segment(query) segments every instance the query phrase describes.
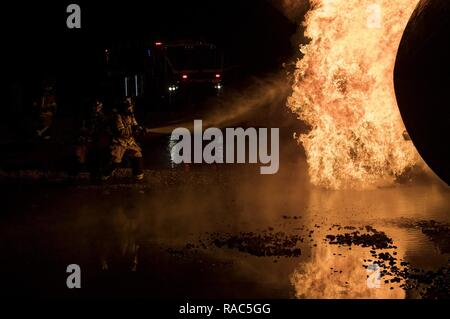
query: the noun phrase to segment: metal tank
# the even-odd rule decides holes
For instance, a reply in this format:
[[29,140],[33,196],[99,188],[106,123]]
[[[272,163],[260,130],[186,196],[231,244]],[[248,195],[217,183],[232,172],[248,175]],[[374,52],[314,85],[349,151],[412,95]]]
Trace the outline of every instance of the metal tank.
[[448,185],[450,181],[450,143],[449,139],[450,121],[450,0],[421,0],[413,14],[405,30],[398,52],[394,74],[395,89],[399,108],[408,133],[420,154],[431,169]]

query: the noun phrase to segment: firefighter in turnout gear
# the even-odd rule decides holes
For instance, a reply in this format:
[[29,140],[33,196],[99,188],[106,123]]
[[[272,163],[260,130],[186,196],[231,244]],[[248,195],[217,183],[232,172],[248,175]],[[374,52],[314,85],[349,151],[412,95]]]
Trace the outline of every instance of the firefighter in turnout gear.
[[138,124],[134,115],[134,103],[132,97],[126,97],[120,106],[118,111],[115,115],[113,122],[112,133],[112,141],[110,149],[111,162],[102,179],[107,180],[122,161],[125,154],[131,157],[131,159],[133,174],[136,180],[141,180],[144,178],[143,169],[143,159],[141,147],[138,144],[135,139],[135,135],[140,134],[144,129],[140,126]]
[[39,125],[36,131],[36,135],[41,138],[50,139],[49,130],[53,122],[53,119],[57,109],[56,97],[55,92],[54,85],[49,82],[44,82],[42,88],[42,94],[39,100],[35,101],[33,105],[37,108],[37,112],[39,117]]
[[108,149],[111,137],[108,128],[108,123],[106,115],[104,113],[104,109],[102,101],[99,99],[94,99],[91,104],[91,108],[90,113],[86,119],[82,121],[81,133],[77,140],[74,151],[75,159],[76,161],[70,173],[71,176],[76,176],[84,166],[87,166],[89,172],[92,179],[100,177],[100,172],[102,165],[104,165],[107,159]]

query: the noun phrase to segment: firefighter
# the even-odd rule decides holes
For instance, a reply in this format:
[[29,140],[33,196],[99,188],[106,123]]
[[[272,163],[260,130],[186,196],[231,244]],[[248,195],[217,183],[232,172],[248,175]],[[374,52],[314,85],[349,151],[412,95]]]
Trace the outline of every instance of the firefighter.
[[131,157],[132,167],[134,178],[139,181],[144,178],[143,169],[143,157],[141,148],[135,140],[135,136],[139,134],[143,131],[143,127],[139,126],[134,115],[134,100],[130,97],[126,97],[119,107],[114,117],[112,131],[112,141],[110,149],[110,164],[102,178],[104,180],[109,179],[115,169],[121,163],[124,156],[126,154]]
[[57,109],[56,97],[55,92],[54,85],[49,82],[44,82],[42,90],[42,94],[39,100],[34,102],[34,106],[37,107],[37,110],[39,118],[39,125],[36,131],[36,135],[41,138],[46,139],[50,139],[49,130],[53,122],[53,119]]
[[75,176],[80,172],[81,168],[87,166],[90,173],[91,178],[95,178],[100,176],[100,171],[102,164],[104,164],[110,143],[110,135],[107,123],[108,123],[107,118],[104,112],[103,102],[100,99],[94,98],[91,104],[91,109],[87,118],[82,122],[81,133],[75,146],[75,162],[70,175]]

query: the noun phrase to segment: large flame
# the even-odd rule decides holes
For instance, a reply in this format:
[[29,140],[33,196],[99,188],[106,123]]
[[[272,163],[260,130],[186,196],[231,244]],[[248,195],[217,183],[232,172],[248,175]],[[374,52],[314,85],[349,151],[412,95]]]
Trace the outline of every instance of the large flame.
[[311,9],[306,16],[304,24],[306,37],[310,39],[309,44],[299,46],[303,57],[297,62],[292,96],[288,100],[289,108],[312,128],[309,132],[298,137],[306,152],[310,177],[313,184],[335,189],[346,188],[367,188],[390,182],[416,164],[419,157],[412,143],[405,139],[405,129],[396,102],[393,80],[393,72],[396,55],[402,34],[411,15],[419,0],[311,0]]

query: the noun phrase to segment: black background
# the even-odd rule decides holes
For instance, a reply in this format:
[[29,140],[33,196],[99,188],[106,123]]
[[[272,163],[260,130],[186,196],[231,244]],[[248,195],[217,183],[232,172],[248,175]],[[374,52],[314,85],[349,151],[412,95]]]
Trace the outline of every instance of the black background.
[[[277,68],[295,52],[290,39],[298,27],[288,19],[268,1],[262,0],[257,1],[251,0],[243,1],[229,0],[203,1],[199,0],[185,1],[107,1],[96,1],[61,1],[55,2],[41,1],[12,3],[3,5],[2,12],[3,54],[4,70],[8,70],[8,76],[17,77],[37,78],[54,75],[73,78],[85,75],[86,70],[94,70],[105,49],[112,45],[133,41],[159,41],[183,39],[191,39],[208,41],[215,44],[225,52],[226,64],[244,66],[253,73],[266,72]],[[79,4],[81,8],[81,29],[68,29],[66,25],[67,16],[66,7],[72,2]]]

